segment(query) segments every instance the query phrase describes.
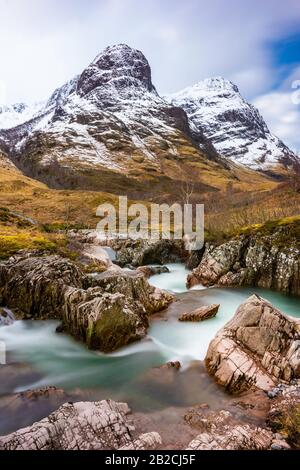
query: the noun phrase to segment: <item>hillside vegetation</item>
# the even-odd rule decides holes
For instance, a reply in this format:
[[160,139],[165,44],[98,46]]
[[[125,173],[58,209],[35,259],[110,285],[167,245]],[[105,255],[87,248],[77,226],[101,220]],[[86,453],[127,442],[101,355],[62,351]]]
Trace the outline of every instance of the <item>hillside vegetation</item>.
[[[51,189],[42,183],[27,177],[14,168],[0,168],[0,258],[6,258],[21,249],[43,249],[54,252],[59,251],[67,253],[67,240],[65,235],[66,231],[72,228],[87,228],[94,229],[98,221],[96,214],[96,208],[103,203],[110,203],[118,208],[118,196],[109,193],[92,191],[60,190]],[[205,224],[207,239],[219,241],[243,232],[274,228],[273,223],[267,221],[280,220],[276,223],[294,223],[299,227],[298,217],[300,213],[300,194],[298,188],[288,183],[280,184],[271,183],[268,189],[265,181],[263,186],[256,190],[241,191],[240,186],[235,184],[227,185],[225,189],[216,193],[210,192],[198,195],[192,187],[189,202],[205,204]],[[176,187],[177,194],[172,199],[168,197],[166,202],[186,202],[180,187]]]

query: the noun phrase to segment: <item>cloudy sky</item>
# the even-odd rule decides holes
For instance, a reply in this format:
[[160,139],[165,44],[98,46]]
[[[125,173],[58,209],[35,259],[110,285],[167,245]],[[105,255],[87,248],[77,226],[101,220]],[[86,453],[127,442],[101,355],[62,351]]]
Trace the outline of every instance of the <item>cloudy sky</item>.
[[120,0],[0,0],[0,101],[8,103],[23,101],[27,102],[43,100],[57,87],[81,71],[105,46],[121,42],[142,50],[150,62],[154,83],[161,94],[177,91],[207,77],[221,75],[234,81],[246,98],[257,105],[273,131],[294,148],[300,149],[300,106],[292,98],[292,82],[300,79],[300,0],[292,0]]

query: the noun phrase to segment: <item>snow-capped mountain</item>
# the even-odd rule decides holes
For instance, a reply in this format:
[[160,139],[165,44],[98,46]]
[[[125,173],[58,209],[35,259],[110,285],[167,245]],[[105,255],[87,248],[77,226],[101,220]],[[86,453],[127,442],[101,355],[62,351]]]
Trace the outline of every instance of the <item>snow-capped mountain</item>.
[[102,184],[102,189],[108,185],[102,171],[117,172],[120,178],[138,178],[152,180],[156,178],[179,179],[184,175],[200,176],[203,171],[196,163],[224,169],[225,164],[217,155],[212,145],[197,130],[191,131],[185,111],[168,103],[159,96],[151,80],[151,71],[148,61],[141,52],[122,44],[106,48],[85,70],[81,75],[54,92],[40,113],[28,122],[15,128],[0,132],[0,138],[5,142],[16,165],[29,175],[53,182],[53,171],[56,178],[55,184],[94,188]]
[[31,105],[28,105],[24,103],[18,103],[11,105],[0,105],[0,129],[7,129],[15,127],[21,124],[30,120],[36,115],[38,115],[40,111],[43,107],[45,103],[35,103]]
[[[240,177],[236,172],[245,172],[245,166],[254,169],[269,171],[276,167],[293,163],[297,157],[278,139],[271,134],[259,113],[253,106],[244,101],[235,85],[223,79],[206,80],[167,99],[160,96],[152,82],[150,65],[142,52],[122,44],[105,48],[81,74],[57,89],[43,105],[29,108],[22,104],[5,109],[0,120],[0,149],[27,175],[41,180],[55,187],[93,189],[131,194],[142,194],[174,191],[182,181],[192,180],[199,185],[199,190],[214,190],[225,185],[230,181],[239,181]],[[249,180],[249,174],[242,176]]]
[[288,166],[298,161],[296,156],[283,142],[271,133],[259,112],[255,107],[244,100],[235,84],[228,80],[219,77],[204,80],[173,95],[168,96],[168,100],[174,105],[181,107],[185,110],[191,122],[198,130],[202,131],[204,135],[214,146],[219,154],[237,163],[242,164],[253,169],[266,171],[274,169],[278,165]]

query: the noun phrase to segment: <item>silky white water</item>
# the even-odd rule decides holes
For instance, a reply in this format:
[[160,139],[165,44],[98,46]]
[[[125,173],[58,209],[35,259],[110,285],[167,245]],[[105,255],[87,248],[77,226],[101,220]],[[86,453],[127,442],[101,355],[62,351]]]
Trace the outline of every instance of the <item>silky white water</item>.
[[[0,327],[0,340],[5,344],[9,363],[25,363],[31,366],[36,375],[32,380],[32,374],[21,375],[16,385],[10,387],[2,381],[0,385],[0,394],[49,385],[55,385],[70,391],[76,388],[101,390],[101,396],[131,401],[135,403],[159,403],[168,398],[169,402],[176,396],[177,403],[185,400],[186,391],[178,396],[179,390],[169,390],[166,396],[156,388],[148,385],[141,395],[139,391],[140,384],[149,369],[171,360],[179,360],[183,365],[184,372],[192,361],[204,359],[210,341],[216,333],[232,316],[239,305],[252,294],[256,292],[268,300],[287,314],[300,317],[300,299],[271,291],[252,288],[229,289],[215,288],[186,291],[185,285],[187,273],[183,265],[169,264],[170,273],[154,276],[149,280],[153,285],[176,292],[177,301],[173,302],[165,313],[152,320],[147,339],[128,346],[112,354],[105,355],[98,352],[88,350],[82,343],[76,341],[67,335],[55,333],[56,321],[17,321],[13,325]],[[178,322],[178,316],[202,305],[208,305],[213,303],[220,303],[220,310],[215,318],[199,323],[186,323]],[[194,397],[189,397],[190,402],[197,399]],[[198,385],[201,389],[202,382]]]
[[190,272],[182,263],[171,263],[166,265],[170,272],[168,273],[164,273],[152,276],[149,280],[150,284],[161,289],[167,290],[171,291],[175,293],[181,293],[187,291],[186,285],[187,277]]

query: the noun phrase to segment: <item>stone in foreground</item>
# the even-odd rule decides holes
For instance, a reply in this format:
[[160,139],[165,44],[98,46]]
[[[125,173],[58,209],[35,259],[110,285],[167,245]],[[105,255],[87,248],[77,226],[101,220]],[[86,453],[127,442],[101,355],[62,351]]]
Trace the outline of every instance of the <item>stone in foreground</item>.
[[[189,445],[187,449],[192,451],[199,450],[270,450],[273,443],[273,433],[267,430],[260,428],[252,428],[248,425],[237,425],[233,427],[228,427],[227,431],[218,431],[203,433],[196,437]],[[282,447],[285,445],[289,448],[284,441]]]
[[116,450],[121,448],[125,450],[148,450],[157,448],[161,443],[161,437],[156,433],[149,433],[139,436],[135,441],[131,435],[135,428],[129,424],[126,416],[129,412],[128,404],[106,400],[99,402],[89,402],[67,403],[47,417],[29,427],[21,429],[9,435],[0,438],[0,450]]
[[214,376],[217,382],[225,387],[230,393],[239,393],[244,392],[251,388],[257,388],[267,391],[273,388],[277,383],[284,382],[288,383],[294,378],[300,377],[300,320],[285,315],[275,308],[268,302],[257,295],[253,295],[239,307],[235,315],[217,334],[210,344],[205,360],[206,366],[209,373]]
[[290,448],[289,444],[286,441],[281,435],[274,433],[270,429],[242,423],[238,422],[235,416],[231,413],[225,410],[215,411],[208,411],[199,407],[190,410],[185,417],[185,421],[195,428],[198,428],[201,432],[188,446],[188,450],[268,450],[275,449],[286,450]]
[[195,322],[199,322],[215,317],[218,312],[220,305],[218,304],[213,304],[209,306],[203,306],[191,312],[182,314],[179,318],[178,320],[184,322],[189,322],[187,321]]

